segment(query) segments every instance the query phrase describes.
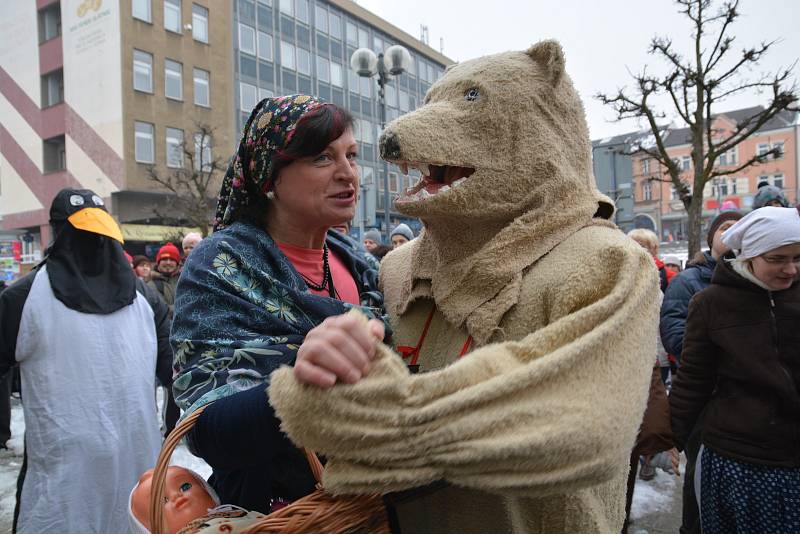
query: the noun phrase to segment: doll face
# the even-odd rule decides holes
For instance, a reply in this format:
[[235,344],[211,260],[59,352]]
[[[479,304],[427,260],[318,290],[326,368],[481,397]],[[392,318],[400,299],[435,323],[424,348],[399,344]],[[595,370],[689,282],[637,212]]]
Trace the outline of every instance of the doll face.
[[[208,510],[216,506],[216,504],[203,485],[190,471],[178,466],[169,466],[166,477],[166,487],[164,497],[164,513],[168,534],[175,534],[192,520],[206,515]],[[152,469],[143,474],[133,494],[132,501],[132,513],[149,531],[152,525],[149,516],[149,504],[151,495]]]

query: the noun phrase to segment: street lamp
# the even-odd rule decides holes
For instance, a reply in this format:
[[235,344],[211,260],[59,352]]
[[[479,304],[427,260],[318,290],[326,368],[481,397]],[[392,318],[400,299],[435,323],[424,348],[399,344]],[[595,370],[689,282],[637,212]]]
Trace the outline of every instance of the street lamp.
[[[381,131],[385,129],[386,119],[385,84],[394,76],[400,75],[410,66],[411,56],[408,50],[400,45],[392,45],[383,53],[376,54],[368,48],[359,48],[353,54],[350,61],[351,67],[359,76],[370,78],[377,75],[377,81],[379,88],[378,92],[380,103],[380,115]],[[390,212],[388,163],[385,159],[383,163],[384,171],[383,181],[384,189],[384,210],[385,234],[388,238],[390,230]]]

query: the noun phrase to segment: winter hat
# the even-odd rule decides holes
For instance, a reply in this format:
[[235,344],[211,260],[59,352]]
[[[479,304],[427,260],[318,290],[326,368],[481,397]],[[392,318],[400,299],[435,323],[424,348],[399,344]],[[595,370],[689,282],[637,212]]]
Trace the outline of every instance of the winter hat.
[[143,255],[138,255],[133,258],[133,267],[135,268],[144,263],[150,263],[150,259]]
[[800,243],[800,211],[794,208],[772,207],[763,207],[748,214],[723,233],[722,238],[723,243],[735,253],[737,261],[750,259],[785,245]]
[[663,263],[666,265],[676,265],[680,266],[681,262],[680,258],[676,255],[665,255],[662,259]]
[[411,241],[415,237],[412,231],[406,224],[402,223],[396,226],[392,231],[390,235],[390,238],[396,235],[400,235],[404,236],[407,240]]
[[720,226],[725,222],[730,220],[739,221],[744,215],[737,211],[726,211],[721,213],[714,219],[713,219],[709,227],[707,235],[707,243],[710,249],[713,244],[713,239],[714,235]]
[[373,241],[377,244],[382,244],[382,238],[381,234],[379,230],[374,228],[369,230],[364,233],[364,239]]
[[180,260],[180,253],[178,249],[175,245],[171,243],[167,243],[160,248],[157,254],[156,259],[157,264],[163,259],[172,259],[177,262],[181,261]]
[[789,207],[789,202],[782,190],[766,182],[759,183],[758,191],[754,198],[752,207],[754,210],[765,207],[769,203],[777,200],[784,207]]

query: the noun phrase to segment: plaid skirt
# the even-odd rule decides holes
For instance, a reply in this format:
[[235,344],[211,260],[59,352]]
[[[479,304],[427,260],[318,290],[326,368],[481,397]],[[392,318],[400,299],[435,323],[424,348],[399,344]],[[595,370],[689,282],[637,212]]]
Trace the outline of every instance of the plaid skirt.
[[703,534],[800,534],[800,468],[771,467],[741,462],[722,456],[704,447],[701,454],[700,492],[698,496]]

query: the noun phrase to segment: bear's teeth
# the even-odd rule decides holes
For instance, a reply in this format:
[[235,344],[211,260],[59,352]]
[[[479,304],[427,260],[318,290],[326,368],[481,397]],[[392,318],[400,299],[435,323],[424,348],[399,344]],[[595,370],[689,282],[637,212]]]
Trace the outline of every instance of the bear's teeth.
[[465,177],[457,180],[452,183],[452,186],[458,186],[462,184],[466,179],[466,177]]
[[448,191],[450,188],[450,186],[445,185],[440,188],[439,191],[441,193]]
[[427,198],[431,196],[431,195],[426,189],[422,189],[420,192],[422,198]]

